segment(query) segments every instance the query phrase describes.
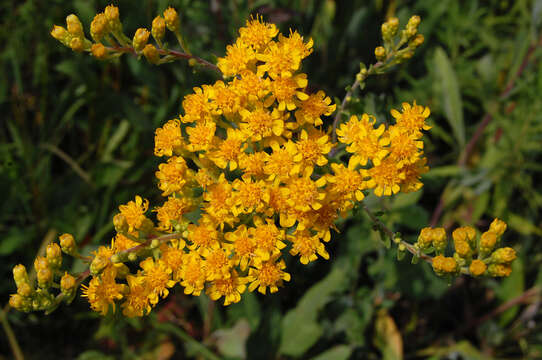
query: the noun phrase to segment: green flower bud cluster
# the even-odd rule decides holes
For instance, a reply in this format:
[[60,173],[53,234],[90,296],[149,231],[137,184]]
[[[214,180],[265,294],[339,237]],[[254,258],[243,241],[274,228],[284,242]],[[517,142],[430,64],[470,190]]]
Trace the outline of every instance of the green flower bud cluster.
[[[74,276],[66,272],[62,273],[60,269],[62,264],[62,252],[72,255],[76,255],[77,253],[75,242],[72,235],[68,234],[64,234],[59,237],[60,243],[52,243],[48,245],[45,252],[45,256],[39,256],[35,259],[34,264],[37,286],[33,285],[24,265],[20,264],[13,268],[13,277],[17,287],[17,293],[11,295],[10,300],[10,306],[20,311],[26,312],[43,310],[47,312],[51,311],[63,301],[70,303],[75,296],[78,283]],[[60,288],[60,293],[57,297],[51,292],[53,288]]]

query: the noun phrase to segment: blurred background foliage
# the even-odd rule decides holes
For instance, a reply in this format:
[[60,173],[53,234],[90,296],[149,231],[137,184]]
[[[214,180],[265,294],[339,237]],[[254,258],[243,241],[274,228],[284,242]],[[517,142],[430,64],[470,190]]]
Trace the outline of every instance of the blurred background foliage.
[[[222,55],[250,14],[259,13],[286,33],[290,27],[315,40],[315,52],[304,64],[312,90],[323,89],[339,102],[362,62],[374,63],[373,49],[378,45],[380,24],[389,16],[398,16],[403,25],[413,13],[422,16],[420,31],[427,40],[408,64],[383,76],[370,79],[350,108],[351,113],[372,112],[381,121],[390,120],[389,109],[412,99],[431,108],[431,130],[425,141],[431,170],[423,179],[425,186],[420,192],[383,199],[368,197],[366,201],[374,210],[383,210],[382,221],[412,242],[421,227],[436,223],[447,228],[473,223],[484,231],[495,216],[510,224],[504,240],[519,252],[512,275],[505,280],[460,278],[453,280],[437,278],[427,264],[411,265],[408,260],[397,261],[395,251],[386,248],[364,214],[355,210],[352,218],[342,224],[329,245],[331,261],[320,260],[307,267],[291,261],[292,281],[276,295],[245,294],[242,302],[225,308],[204,297],[185,297],[179,288],[146,319],[127,320],[113,314],[103,319],[92,313],[82,298],[48,316],[20,314],[3,307],[1,317],[3,328],[13,334],[0,336],[0,359],[18,357],[13,338],[27,359],[243,359],[542,359],[541,271],[542,253],[542,98],[541,1],[514,0],[460,1],[447,0],[361,1],[140,0],[137,5],[127,0],[117,2],[126,31],[131,35],[139,26],[149,26],[154,16],[171,4],[180,12],[184,32],[193,52],[211,61]],[[113,233],[111,220],[119,205],[139,194],[156,202],[160,199],[153,176],[158,163],[153,154],[153,130],[180,112],[180,99],[194,87],[215,80],[213,72],[195,71],[183,62],[156,67],[127,56],[116,62],[102,63],[84,54],[73,53],[48,36],[53,24],[63,24],[67,14],[77,13],[88,30],[92,17],[109,3],[101,0],[2,1],[0,31],[0,187],[2,194],[0,204],[0,301],[4,305],[15,288],[11,278],[11,266],[21,262],[29,267],[37,253],[61,232],[72,232],[89,252],[101,243],[108,242]]]

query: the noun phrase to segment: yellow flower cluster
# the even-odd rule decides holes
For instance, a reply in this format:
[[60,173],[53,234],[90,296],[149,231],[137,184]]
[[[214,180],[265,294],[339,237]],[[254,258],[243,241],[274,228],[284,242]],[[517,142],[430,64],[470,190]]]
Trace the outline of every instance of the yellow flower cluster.
[[497,277],[509,276],[511,272],[511,262],[516,259],[516,253],[514,249],[507,247],[495,249],[496,246],[507,227],[506,223],[499,219],[494,219],[489,228],[478,237],[475,229],[469,226],[459,227],[452,232],[454,251],[453,257],[447,257],[443,255],[448,243],[447,235],[444,228],[423,228],[415,245],[417,249],[428,253],[434,251],[439,254],[432,259],[432,265],[435,272],[440,275],[466,273],[475,276],[487,275]]
[[[165,198],[163,205],[150,209],[157,221],[149,217],[149,202],[139,196],[120,207],[113,221],[117,233],[109,246],[101,246],[87,258],[79,256],[72,236],[65,234],[60,238],[63,252],[90,262],[89,274],[93,277],[83,291],[93,310],[104,314],[118,306],[127,317],[146,315],[177,284],[182,285],[185,294],[198,295],[205,291],[214,301],[224,297],[224,305],[238,302],[245,291],[274,292],[291,278],[283,258],[287,252],[304,264],[330,256],[325,247],[338,216],[343,216],[372,189],[377,196],[416,191],[422,186],[419,176],[428,170],[423,153],[422,131],[430,128],[425,122],[431,111],[421,105],[404,103],[401,111],[392,110],[394,125],[378,125],[375,117],[365,114],[353,117],[337,129],[339,144],[333,144],[328,133],[322,127],[324,117],[332,114],[337,108],[323,91],[307,92],[307,75],[301,72],[301,63],[312,51],[312,40],[305,40],[296,30],[282,36],[275,26],[254,17],[243,26],[235,43],[227,47],[225,57],[218,59],[217,65],[224,79],[196,88],[182,100],[183,114],[167,122],[155,132],[155,155],[164,158],[156,173],[159,188]],[[125,42],[116,7],[108,7],[104,13],[97,15],[91,26],[91,36],[96,41],[91,51],[96,55],[101,40],[113,35],[119,43]],[[166,27],[178,35],[179,22],[172,8],[153,21],[152,35],[159,44]],[[21,293],[11,298],[15,308],[24,310],[49,309],[50,304],[31,307],[24,274],[18,268],[16,278]],[[132,43],[133,49],[151,59],[148,30],[138,29]],[[347,165],[329,154],[333,147],[345,147],[350,156]],[[72,296],[83,277],[65,282],[66,296]],[[52,285],[52,276],[41,275],[40,286],[45,291]],[[139,269],[132,273],[126,262],[139,262]],[[47,263],[58,271],[60,262],[48,258]],[[55,301],[47,291],[49,303]]]

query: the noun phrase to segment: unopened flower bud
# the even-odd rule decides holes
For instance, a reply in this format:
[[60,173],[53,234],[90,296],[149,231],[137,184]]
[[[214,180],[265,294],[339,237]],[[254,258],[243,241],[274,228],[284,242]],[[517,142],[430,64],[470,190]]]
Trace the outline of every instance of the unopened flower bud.
[[489,275],[496,277],[505,277],[509,276],[512,270],[510,265],[506,264],[493,264],[489,265],[488,270]]
[[375,48],[375,56],[378,61],[382,61],[386,59],[387,53],[385,48],[381,46],[377,46],[379,47]]
[[455,250],[458,255],[463,258],[467,258],[471,256],[472,254],[472,250],[470,246],[467,242],[468,241],[461,240],[455,241],[454,239],[454,244]]
[[418,34],[409,42],[409,46],[413,48],[416,48],[423,44],[424,40],[424,36],[422,34]]
[[92,55],[96,58],[100,60],[103,60],[107,58],[107,50],[103,44],[99,43],[96,43],[92,45],[91,50]]
[[69,46],[72,50],[77,52],[81,52],[84,50],[84,46],[83,39],[78,37],[75,37],[70,40]]
[[52,37],[59,41],[66,46],[69,46],[71,35],[70,34],[64,27],[55,25],[54,26],[50,33]]
[[503,221],[497,218],[496,217],[490,225],[490,231],[494,232],[497,236],[498,237],[502,236],[504,232],[505,232],[507,228],[507,224]]
[[60,248],[58,244],[54,243],[52,243],[47,246],[46,253],[46,257],[50,265],[55,268],[59,268],[61,266],[62,260],[62,253]]
[[34,262],[34,267],[37,273],[40,270],[44,269],[48,269],[50,266],[48,261],[45,257],[37,256]]
[[508,264],[510,263],[517,258],[515,250],[509,247],[503,247],[505,248],[500,248],[494,251],[491,256],[491,260],[495,263],[502,264]]
[[397,32],[399,25],[399,19],[396,17],[391,17],[387,22],[389,26],[389,29],[391,36],[394,36]]
[[93,259],[90,265],[90,271],[92,275],[96,275],[98,274],[110,264],[110,262],[108,258],[101,256],[98,255]]
[[124,233],[128,231],[129,230],[129,226],[126,220],[125,216],[120,213],[117,213],[113,218],[113,222],[115,230],[119,233]]
[[84,38],[84,35],[83,28],[82,24],[76,15],[72,14],[71,14],[67,16],[66,21],[67,27],[67,31],[74,37]]
[[138,258],[136,253],[134,252],[130,252],[128,255],[128,260],[132,262],[136,261],[137,259]]
[[472,276],[480,276],[484,274],[487,268],[487,265],[482,261],[478,259],[474,259],[471,263],[469,267],[469,270]]
[[14,280],[18,288],[24,284],[29,284],[29,280],[27,272],[25,266],[21,264],[19,264],[14,267],[12,271]]
[[409,38],[414,36],[417,34],[418,28],[419,23],[420,25],[421,20],[419,16],[415,15],[409,19],[409,20],[406,27],[406,34]]
[[165,34],[166,23],[164,18],[159,15],[159,16],[155,17],[153,21],[152,22],[152,30],[151,28],[152,35],[157,42],[159,42],[164,38]]
[[32,294],[34,289],[31,287],[29,283],[24,283],[20,285],[22,286],[18,286],[17,291],[18,294],[24,297],[30,297]]
[[155,46],[151,44],[147,44],[142,51],[145,57],[150,63],[154,64],[158,64],[158,63],[160,59],[158,51]]
[[18,294],[11,294],[10,297],[9,303],[10,307],[11,307],[19,311],[28,312],[32,310],[32,307],[30,299],[24,297]]
[[91,24],[90,29],[90,33],[92,38],[97,42],[101,41],[104,36],[109,32],[109,25],[107,19],[107,18],[104,13],[98,13],[94,18]]
[[148,30],[144,28],[139,28],[135,33],[132,43],[135,50],[135,51],[139,52],[144,48],[147,43],[150,34]]
[[420,249],[424,250],[428,248],[432,245],[432,237],[433,229],[429,227],[424,227],[420,232],[417,243]]
[[76,281],[75,277],[70,274],[66,272],[62,277],[60,281],[60,286],[62,293],[69,296],[72,295],[76,285]]
[[432,236],[433,240],[433,246],[437,252],[442,252],[446,249],[447,243],[447,237],[446,232],[444,228],[434,228]]
[[52,283],[53,279],[53,273],[50,268],[43,268],[38,271],[37,272],[37,278],[39,287],[43,288],[45,289],[50,287]]
[[493,250],[495,246],[497,241],[497,237],[495,233],[491,231],[486,231],[481,235],[480,240],[480,251],[481,255],[485,257],[487,255]]
[[165,21],[167,27],[170,31],[175,32],[179,31],[180,26],[180,22],[178,14],[174,8],[170,7],[165,10],[163,14]]
[[76,253],[76,244],[73,235],[69,234],[70,233],[66,233],[61,235],[60,235],[59,239],[60,241],[60,245],[63,252],[69,255],[72,255]]
[[122,25],[120,21],[119,12],[119,8],[113,5],[109,5],[105,8],[104,13],[106,18],[108,22],[110,28],[112,32],[117,32],[122,31]]
[[456,261],[451,257],[445,257],[441,255],[437,255],[433,259],[432,265],[435,272],[438,275],[452,274],[456,273],[458,269],[458,265]]
[[475,246],[475,241],[476,233],[475,229],[469,226],[464,226],[466,227],[460,227],[454,230],[452,234],[452,237],[454,241],[454,243],[457,241],[466,241],[473,249]]

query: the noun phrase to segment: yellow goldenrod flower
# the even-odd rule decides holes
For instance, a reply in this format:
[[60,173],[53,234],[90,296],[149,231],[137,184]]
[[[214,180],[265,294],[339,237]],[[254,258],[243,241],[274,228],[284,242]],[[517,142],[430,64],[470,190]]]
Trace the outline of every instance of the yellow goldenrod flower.
[[399,192],[400,190],[400,184],[406,179],[406,175],[398,169],[394,160],[390,157],[384,159],[381,163],[367,170],[367,174],[370,178],[367,182],[367,188],[374,188],[374,192],[376,196],[390,196]]
[[328,162],[326,155],[331,151],[332,145],[329,141],[329,136],[326,134],[318,130],[312,130],[308,132],[304,129],[302,129],[297,142],[295,143],[297,147],[297,151],[301,154],[302,158],[301,160],[303,168],[308,166],[313,167],[314,165],[323,166],[327,164]]
[[183,215],[193,210],[193,202],[188,198],[178,198],[170,196],[166,202],[160,207],[155,210],[157,214],[157,218],[159,222],[158,228],[165,231],[172,231],[176,225],[181,224]]
[[413,105],[406,103],[402,103],[402,113],[394,109],[391,110],[391,115],[395,118],[397,126],[401,127],[409,134],[414,135],[419,138],[421,130],[429,130],[431,127],[426,124],[425,121],[429,116],[430,112],[429,108],[418,105],[414,101]]
[[165,298],[170,294],[168,289],[174,286],[176,282],[171,279],[172,275],[172,271],[162,259],[156,260],[152,258],[148,258],[140,263],[140,266],[143,270],[143,274],[146,285],[149,289],[148,297],[151,304],[153,305],[157,303],[160,297]]
[[110,304],[114,313],[115,309],[115,302],[122,299],[127,287],[123,284],[119,284],[115,282],[116,271],[113,267],[109,267],[100,276],[96,276],[91,279],[88,286],[82,284],[83,292],[82,296],[87,298],[93,311],[99,312],[103,315],[107,314]]
[[302,155],[298,151],[296,146],[293,142],[289,141],[281,146],[276,142],[271,143],[272,152],[270,155],[264,168],[264,172],[268,175],[268,180],[272,181],[276,178],[284,180],[299,173],[300,169],[299,161],[302,159]]
[[241,299],[241,294],[243,294],[246,289],[246,284],[248,280],[246,277],[240,277],[236,271],[232,269],[229,277],[214,280],[210,285],[210,287],[206,290],[212,300],[216,301],[223,296],[224,298],[224,305],[226,306],[232,303],[238,303]]
[[242,120],[240,127],[251,139],[253,141],[259,141],[265,138],[273,136],[281,136],[284,131],[284,123],[282,114],[275,108],[271,111],[265,108],[262,103],[257,103],[252,111],[245,109],[240,110],[239,114],[241,115]]
[[239,163],[239,159],[247,147],[246,140],[246,134],[242,131],[237,129],[227,128],[227,138],[221,141],[217,141],[216,150],[212,151],[206,156],[213,161],[216,165],[222,169],[226,169],[229,167],[230,171],[237,169]]
[[254,257],[257,246],[255,238],[251,236],[245,224],[242,224],[234,231],[226,233],[223,237],[230,242],[224,244],[225,248],[234,253],[234,258],[233,258],[235,265],[239,265],[241,271],[245,271],[247,267],[251,262],[252,258]]
[[214,137],[216,129],[216,124],[212,121],[203,121],[195,123],[197,124],[193,127],[189,127],[186,129],[189,138],[189,142],[187,148],[190,152],[194,152],[204,150],[208,150],[213,144]]
[[307,86],[308,82],[306,74],[299,74],[289,77],[279,77],[270,83],[271,95],[265,100],[265,106],[268,107],[272,105],[276,100],[278,104],[278,111],[290,110],[288,111],[295,110],[296,106],[296,101],[299,100],[303,101],[308,99],[310,97],[301,90]]
[[175,119],[169,121],[162,127],[156,129],[155,134],[155,143],[154,154],[157,156],[171,156],[176,153],[183,149],[185,145],[183,137],[181,132],[179,120]]
[[275,24],[271,24],[263,22],[260,16],[256,17],[246,21],[246,26],[239,29],[239,39],[253,48],[256,52],[263,50],[269,43],[278,33],[278,30]]
[[195,296],[199,296],[204,287],[205,282],[207,277],[206,274],[205,262],[203,260],[198,254],[194,252],[189,252],[185,257],[181,270],[181,280],[180,284],[185,288],[184,291],[185,294],[191,294]]
[[285,237],[284,230],[277,228],[272,219],[266,219],[264,220],[258,217],[254,217],[253,220],[255,227],[249,228],[249,234],[254,238],[256,245],[256,249],[254,252],[256,258],[263,261],[266,261],[276,254],[280,253],[280,250],[286,247],[286,245],[283,241]]
[[257,288],[260,293],[265,294],[268,287],[271,293],[278,291],[278,287],[283,285],[283,281],[290,281],[290,274],[283,271],[286,267],[286,266],[283,260],[277,261],[279,257],[278,254],[266,260],[256,262],[253,267],[250,268],[248,278],[249,283],[250,281],[249,291],[253,291]]
[[362,175],[359,171],[354,170],[354,167],[350,165],[346,167],[342,164],[334,164],[336,163],[330,165],[334,175],[329,175],[327,178],[328,183],[330,183],[328,191],[338,197],[343,201],[353,200],[362,201],[365,196],[362,191],[366,189],[366,185]]
[[244,71],[244,70],[251,69],[256,62],[256,53],[252,47],[241,40],[238,39],[235,44],[226,46],[226,56],[217,60],[217,65],[225,77],[229,77],[237,75]]
[[329,116],[336,110],[336,104],[331,104],[331,100],[323,91],[319,91],[315,94],[309,95],[307,99],[298,103],[296,112],[294,113],[299,126],[301,126],[307,123],[315,126],[319,126],[323,124],[321,116]]
[[211,221],[206,221],[203,218],[203,222],[201,219],[198,225],[192,224],[188,225],[188,239],[191,244],[187,247],[191,250],[198,250],[201,254],[205,255],[211,250],[216,249],[220,247],[219,240],[219,233],[216,229],[216,225]]
[[360,120],[356,116],[352,116],[348,122],[341,125],[337,132],[339,137],[339,141],[348,145],[346,149],[348,152],[353,153],[351,160],[355,165],[359,164],[363,166],[367,164],[368,160],[372,160],[373,164],[378,167],[382,159],[389,153],[385,146],[389,145],[390,141],[389,137],[382,137],[385,131],[385,126],[382,124],[375,129],[375,120],[370,118],[368,114],[363,114]]
[[264,166],[268,159],[269,155],[265,152],[257,152],[250,154],[240,154],[239,159],[239,166],[243,171],[245,176],[251,176],[258,179],[266,177],[265,176]]
[[161,40],[162,40],[165,35],[165,31],[166,25],[165,19],[162,16],[158,15],[153,19],[152,24],[151,32],[153,37],[159,44]]
[[253,181],[251,177],[245,176],[241,179],[236,179],[231,186],[237,191],[233,193],[232,203],[236,206],[232,208],[232,213],[236,216],[243,213],[248,214],[255,212],[261,213],[268,204],[270,196],[265,182],[261,180]]
[[145,282],[146,278],[143,276],[138,276],[128,275],[126,278],[128,284],[129,292],[124,297],[124,301],[121,306],[123,315],[130,317],[140,317],[150,312],[151,310],[151,305],[149,299],[149,293],[151,289]]
[[288,239],[292,242],[292,247],[290,251],[291,255],[295,256],[299,255],[301,263],[305,265],[317,259],[317,254],[328,261],[329,255],[325,249],[324,244],[320,241],[320,237],[318,235],[313,235],[308,231],[297,231],[292,235],[288,235]]
[[[159,189],[163,191],[162,196],[168,196],[176,192],[181,192],[186,183],[193,177],[193,171],[189,169],[184,158],[177,156],[173,156],[168,159],[167,163],[163,163],[159,165],[159,170],[154,174],[159,181]],[[130,225],[130,221],[127,218],[127,220]]]
[[120,213],[124,216],[129,227],[129,231],[133,231],[135,229],[139,229],[143,223],[146,218],[145,213],[147,212],[149,203],[147,199],[143,199],[139,196],[135,196],[135,201],[130,201],[124,205],[120,205],[119,208]]

